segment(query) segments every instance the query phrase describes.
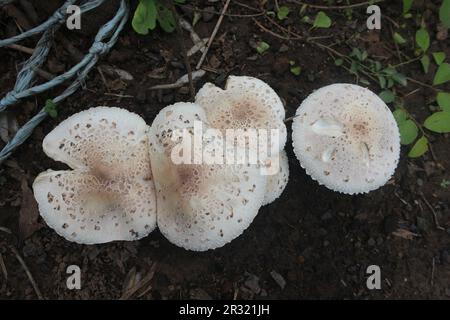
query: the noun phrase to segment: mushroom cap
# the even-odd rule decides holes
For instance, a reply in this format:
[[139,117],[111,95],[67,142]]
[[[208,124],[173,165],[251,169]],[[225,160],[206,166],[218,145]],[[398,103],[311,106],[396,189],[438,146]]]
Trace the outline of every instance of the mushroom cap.
[[44,138],[43,145],[44,152],[50,157],[68,165],[74,170],[42,172],[35,180],[33,186],[35,197],[39,205],[40,214],[49,226],[62,236],[71,241],[88,244],[109,242],[115,240],[137,240],[147,235],[156,227],[156,199],[151,170],[148,148],[148,127],[143,119],[135,114],[119,108],[97,107],[73,115],[61,123]]
[[399,160],[400,146],[399,132],[395,119],[387,106],[376,94],[365,88],[356,85],[339,83],[326,86],[319,89],[307,97],[297,110],[292,127],[292,136],[294,151],[302,166],[311,177],[332,190],[350,194],[364,193],[378,188],[386,183],[394,173]]
[[[288,182],[289,178],[289,167],[288,158],[285,150],[282,150],[279,154],[272,157],[271,159],[277,157],[278,165],[278,170],[275,174],[267,176],[267,181],[266,192],[264,198],[263,205],[269,204],[278,199],[284,190]],[[270,165],[275,164],[271,160]]]
[[[277,151],[283,150],[287,137],[286,127],[284,123],[285,111],[281,100],[274,90],[266,83],[256,78],[245,76],[229,76],[226,83],[224,90],[211,83],[206,83],[199,91],[196,96],[195,103],[202,107],[205,111],[206,115],[211,127],[222,130],[231,129],[264,129],[268,130],[275,129],[279,130],[278,146]],[[271,140],[268,147],[272,147]]]
[[[157,197],[157,223],[160,230],[169,241],[186,249],[197,251],[203,251],[220,247],[237,237],[248,227],[256,215],[263,201],[266,185],[266,177],[260,174],[259,169],[256,165],[210,164],[176,164],[172,161],[171,154],[175,145],[161,138],[170,135],[178,128],[192,129],[188,125],[200,120],[206,126],[205,116],[200,107],[194,104],[178,103],[160,110],[150,129],[150,153]],[[214,145],[221,136],[217,136],[216,140],[202,139],[202,147],[204,152],[213,152],[217,146],[223,146],[223,141]],[[182,139],[177,139],[177,143],[183,143]],[[194,112],[188,111],[189,107]]]

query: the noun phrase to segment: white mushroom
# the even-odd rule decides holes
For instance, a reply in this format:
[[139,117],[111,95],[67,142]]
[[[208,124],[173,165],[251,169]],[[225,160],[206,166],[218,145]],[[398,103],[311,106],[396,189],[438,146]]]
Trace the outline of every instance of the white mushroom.
[[276,165],[278,167],[276,173],[271,175],[266,176],[268,180],[267,182],[266,191],[263,203],[263,205],[269,204],[276,200],[281,195],[285,188],[288,182],[289,176],[289,167],[288,158],[286,153],[283,149],[279,154],[272,157],[270,162],[269,167]]
[[49,226],[62,236],[71,241],[88,244],[109,242],[115,240],[137,240],[147,235],[156,227],[156,202],[149,157],[147,132],[148,127],[143,119],[135,114],[119,108],[97,107],[75,114],[62,122],[46,136],[43,142],[43,150],[49,157],[67,164],[74,170],[58,171],[51,170],[41,173],[35,180],[33,186],[35,196],[42,216]]
[[311,177],[332,190],[350,194],[367,192],[378,188],[386,183],[393,174],[398,163],[400,148],[399,130],[391,112],[384,102],[375,94],[369,90],[359,86],[348,84],[334,84],[319,89],[306,98],[298,108],[292,127],[292,135],[294,151],[302,166]]
[[[195,121],[201,121],[206,130],[208,122],[202,108],[196,104],[184,103],[178,103],[162,109],[153,122],[149,133],[150,147],[150,154],[157,195],[157,222],[160,230],[172,243],[190,250],[201,251],[220,247],[237,237],[248,227],[256,215],[262,203],[266,188],[266,177],[261,175],[257,166],[226,164],[210,164],[203,162],[198,164],[178,163],[173,161],[173,149],[176,157],[180,151],[176,146],[183,145],[184,139],[195,139],[190,137],[193,133]],[[223,152],[223,142],[220,134],[213,139],[201,139],[203,153]],[[177,133],[177,129],[186,129],[188,133],[187,137]],[[193,145],[190,140],[186,145],[187,149]],[[188,151],[183,149],[182,153]]]
[[[266,83],[256,78],[244,76],[229,76],[226,83],[224,91],[210,83],[206,83],[197,93],[195,102],[205,110],[206,115],[211,127],[225,131],[228,129],[241,129],[245,130],[252,129],[259,130],[264,129],[270,138],[271,130],[277,130],[279,139],[275,143],[269,139],[267,144],[268,150],[276,150],[271,154],[274,155],[283,149],[286,141],[286,128],[284,123],[285,113],[283,105],[280,99],[273,89]],[[244,146],[240,142],[239,146]],[[262,162],[266,159],[260,159]]]

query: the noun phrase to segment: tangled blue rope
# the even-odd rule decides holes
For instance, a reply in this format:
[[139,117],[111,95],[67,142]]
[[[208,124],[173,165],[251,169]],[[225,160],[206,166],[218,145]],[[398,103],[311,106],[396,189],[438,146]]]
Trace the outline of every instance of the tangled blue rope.
[[[0,47],[6,46],[17,42],[37,33],[43,33],[34,51],[32,56],[28,59],[19,73],[13,90],[5,95],[0,101],[0,112],[4,111],[7,107],[18,102],[22,99],[38,94],[53,88],[72,78],[76,77],[75,81],[58,96],[53,99],[53,102],[59,103],[72,94],[81,86],[90,70],[94,67],[100,56],[108,52],[114,45],[117,41],[119,35],[128,19],[129,13],[129,7],[128,0],[121,0],[120,6],[115,16],[100,28],[90,49],[88,54],[77,64],[65,73],[56,77],[45,83],[31,87],[31,84],[35,76],[36,70],[45,60],[51,47],[51,42],[54,33],[66,19],[66,11],[68,6],[76,2],[76,0],[68,0],[44,23],[17,36],[4,40],[0,40]],[[33,131],[48,115],[43,107],[39,112],[22,127],[19,129],[15,135],[0,152],[0,163],[10,156],[13,150],[19,146],[30,136]],[[95,8],[101,4],[106,0],[91,0],[80,6],[81,14]]]

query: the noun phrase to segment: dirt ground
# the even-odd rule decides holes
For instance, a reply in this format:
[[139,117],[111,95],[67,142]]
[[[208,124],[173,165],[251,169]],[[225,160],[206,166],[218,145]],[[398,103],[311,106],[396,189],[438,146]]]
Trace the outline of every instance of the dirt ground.
[[[168,34],[158,29],[145,36],[138,36],[128,23],[112,51],[99,61],[102,70],[112,67],[127,71],[134,77],[133,81],[121,80],[116,76],[94,69],[81,89],[59,106],[57,119],[48,118],[33,134],[0,168],[0,299],[37,299],[36,291],[16,256],[22,257],[43,297],[51,299],[114,299],[122,296],[127,287],[143,284],[131,298],[154,299],[234,299],[357,299],[450,298],[450,187],[440,186],[443,179],[450,180],[450,143],[448,135],[431,135],[433,152],[416,159],[407,158],[407,148],[402,148],[401,160],[394,176],[386,186],[368,194],[351,196],[335,193],[318,184],[306,175],[293,153],[290,137],[286,147],[289,158],[290,180],[281,197],[273,203],[262,208],[252,224],[241,236],[220,249],[200,253],[187,251],[171,244],[156,230],[141,241],[86,246],[68,242],[59,236],[40,219],[35,222],[37,211],[29,189],[36,175],[49,168],[62,170],[65,166],[48,158],[42,151],[42,140],[60,121],[77,112],[98,105],[119,106],[137,113],[150,123],[161,108],[169,104],[190,99],[188,88],[154,91],[148,90],[153,85],[173,82],[186,73],[176,32]],[[263,79],[275,89],[285,104],[287,117],[292,116],[302,100],[315,89],[336,82],[355,83],[355,77],[336,65],[329,52],[302,40],[284,40],[260,28],[256,22],[279,34],[286,35],[257,12],[273,9],[273,0],[261,6],[259,1],[231,1],[228,13],[234,15],[225,17],[205,61],[206,75],[194,84],[197,90],[207,81],[223,86],[227,75],[248,75]],[[381,31],[367,31],[365,7],[354,9],[350,20],[340,10],[326,11],[334,22],[331,29],[314,30],[299,20],[300,5],[280,0],[292,8],[292,13],[279,25],[301,35],[323,37],[320,41],[326,44],[342,41],[333,48],[348,54],[354,46],[367,50],[370,55],[382,56],[384,63],[399,64],[391,34],[392,22],[383,18]],[[62,36],[85,54],[99,25],[113,15],[117,1],[111,1],[94,14],[84,18],[81,32],[73,32],[63,28],[58,32],[50,57],[42,69],[58,75],[78,61],[63,42]],[[0,97],[12,89],[18,69],[28,54],[3,47],[0,51]],[[426,104],[434,96],[433,90],[410,81],[407,87],[400,89],[405,93],[416,91],[405,100],[408,110],[421,122],[431,113]],[[62,89],[56,89],[8,108],[21,126]],[[415,1],[413,9],[428,15],[427,21],[432,40],[430,48],[450,54],[449,38],[441,42],[435,38],[437,2]],[[401,1],[380,3],[383,13],[396,23],[405,24],[404,36],[413,37],[415,30],[410,21],[401,18]],[[194,29],[202,37],[209,37],[217,21],[217,14],[204,13]],[[82,290],[68,290],[66,268],[74,263],[82,269]],[[0,39],[17,33],[17,21],[0,9]],[[370,265],[381,266],[382,290],[368,290],[366,268]],[[401,71],[420,82],[431,83],[432,75],[424,75],[417,61],[400,67]],[[49,5],[41,1],[31,1],[35,6],[39,21],[43,21],[62,1]],[[217,11],[222,9],[223,1],[187,1],[188,6]],[[262,55],[257,53],[253,45],[259,41],[269,42],[270,48]],[[290,59],[302,67],[301,75],[297,76],[288,71]],[[192,21],[193,13],[187,6],[177,9],[188,21]],[[37,37],[20,43],[32,49]],[[189,59],[194,67],[200,57],[198,52]],[[193,45],[186,31],[184,37],[188,49]],[[308,8],[306,12],[313,16],[318,9]],[[376,92],[381,90],[371,83],[370,88]]]

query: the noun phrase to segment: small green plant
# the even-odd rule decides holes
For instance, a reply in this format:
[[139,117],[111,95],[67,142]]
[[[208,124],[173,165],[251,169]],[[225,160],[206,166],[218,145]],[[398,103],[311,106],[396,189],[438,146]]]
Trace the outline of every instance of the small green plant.
[[427,152],[429,148],[428,143],[428,139],[424,136],[421,137],[421,138],[417,140],[413,147],[411,149],[408,154],[408,156],[412,158],[416,158],[421,156]]
[[283,20],[286,19],[290,12],[290,11],[289,7],[285,6],[282,6],[278,9],[277,13],[277,17],[279,20]]
[[296,65],[296,62],[292,60],[289,61],[290,67],[290,71],[293,75],[298,76],[299,76],[302,70],[300,66]]
[[257,43],[256,51],[260,54],[262,54],[267,51],[270,47],[270,46],[267,42],[261,41]]
[[328,28],[331,26],[332,22],[331,20],[325,12],[321,11],[319,11],[315,18],[313,25],[313,28]]
[[450,0],[443,0],[439,12],[439,18],[442,23],[445,27],[450,28]]
[[433,80],[433,85],[440,85],[449,81],[450,81],[450,64],[446,63],[441,63],[438,68]]
[[433,52],[432,54],[435,62],[438,66],[442,64],[444,61],[446,57],[446,54],[443,52]]
[[438,92],[437,97],[436,95],[436,100],[438,104],[438,105],[442,111],[445,111],[450,113],[450,93],[442,92]]
[[393,38],[396,43],[401,45],[406,43],[407,42],[402,35],[396,32],[394,32],[393,37]]
[[403,0],[403,14],[404,16],[408,14],[409,14],[409,12],[412,6],[413,2],[413,0]]
[[441,187],[445,189],[447,189],[450,185],[450,180],[444,179],[443,179],[440,184]]
[[402,145],[408,145],[414,142],[417,138],[419,129],[415,123],[406,112],[402,109],[398,109],[393,112],[393,114],[399,128],[400,134],[400,140]]
[[55,102],[53,100],[49,99],[47,99],[45,104],[44,109],[50,117],[55,118],[56,118],[58,114],[57,110],[57,106]]
[[[158,21],[159,26],[165,31],[169,33],[174,31],[176,24],[175,18],[172,11],[160,0],[140,0],[133,17],[132,22],[132,27],[138,34],[145,35],[149,34],[149,30],[155,30]],[[176,3],[184,3],[184,0],[172,0]]]

